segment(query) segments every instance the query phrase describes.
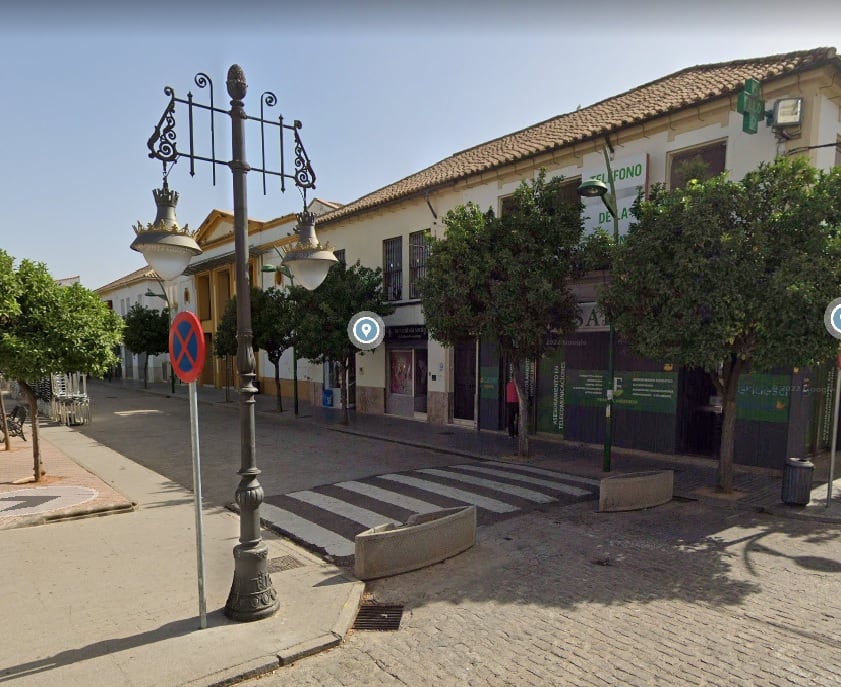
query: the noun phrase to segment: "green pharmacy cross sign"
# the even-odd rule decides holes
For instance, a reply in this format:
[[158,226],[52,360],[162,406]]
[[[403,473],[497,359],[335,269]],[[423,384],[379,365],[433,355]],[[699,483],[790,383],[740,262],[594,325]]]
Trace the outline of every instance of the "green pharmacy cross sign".
[[765,102],[762,97],[762,90],[760,82],[754,79],[746,79],[743,91],[738,94],[737,105],[737,111],[743,115],[743,123],[742,128],[745,133],[753,134],[757,133],[758,122],[764,117],[765,111]]

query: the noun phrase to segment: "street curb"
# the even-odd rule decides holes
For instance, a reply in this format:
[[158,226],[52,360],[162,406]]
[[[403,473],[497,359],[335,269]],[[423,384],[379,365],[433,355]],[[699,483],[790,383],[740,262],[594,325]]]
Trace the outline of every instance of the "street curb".
[[836,516],[827,515],[820,513],[813,513],[789,510],[789,507],[779,506],[757,506],[758,512],[797,520],[814,521],[839,525],[839,518]]
[[280,664],[277,657],[269,656],[254,659],[220,671],[212,675],[208,675],[182,684],[178,687],[230,687],[248,679],[257,678],[273,672],[279,668]]
[[124,504],[72,511],[56,514],[38,514],[27,516],[20,516],[14,519],[7,527],[0,524],[0,531],[29,527],[43,526],[52,523],[77,520],[108,515],[133,512],[138,508],[136,503]]

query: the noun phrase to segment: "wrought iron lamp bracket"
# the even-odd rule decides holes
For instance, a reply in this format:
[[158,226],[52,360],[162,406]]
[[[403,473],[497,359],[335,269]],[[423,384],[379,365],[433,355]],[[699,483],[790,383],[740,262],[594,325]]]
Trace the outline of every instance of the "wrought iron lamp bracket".
[[[216,165],[230,166],[230,161],[219,159],[216,154],[215,129],[215,114],[231,115],[231,111],[222,109],[215,105],[212,79],[199,71],[194,80],[198,88],[209,88],[210,104],[195,102],[191,91],[186,98],[177,97],[173,88],[167,85],[163,90],[169,100],[160,119],[147,143],[148,157],[162,161],[166,174],[166,165],[175,163],[181,156],[190,160],[190,175],[195,177],[195,161],[202,161],[212,163],[212,182],[216,186]],[[267,91],[260,96],[260,117],[246,115],[245,119],[259,123],[261,144],[261,167],[246,166],[248,170],[259,172],[263,180],[263,195],[267,193],[267,177],[279,177],[281,193],[286,191],[286,179],[292,180],[301,191],[306,201],[306,190],[315,188],[316,176],[299,133],[303,123],[299,120],[293,120],[293,124],[286,124],[281,114],[276,120],[265,117],[265,107],[275,107],[278,100],[274,93]],[[194,140],[195,131],[194,116],[196,109],[210,112],[210,156],[202,155],[196,152]],[[188,119],[188,152],[179,151],[176,130],[176,104],[186,106]],[[279,156],[279,169],[270,169],[266,157],[267,128],[276,127]],[[286,173],[285,132],[292,132],[293,143],[294,172]]]

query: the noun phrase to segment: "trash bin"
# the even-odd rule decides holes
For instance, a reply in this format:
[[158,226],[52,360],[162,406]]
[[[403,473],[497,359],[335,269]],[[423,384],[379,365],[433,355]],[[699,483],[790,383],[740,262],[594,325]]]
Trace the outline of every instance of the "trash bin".
[[784,466],[782,484],[782,501],[787,504],[796,505],[807,505],[810,501],[814,464],[806,459],[796,458],[788,458]]
[[333,407],[333,389],[326,389],[328,390],[323,390],[323,394],[322,403],[324,407]]

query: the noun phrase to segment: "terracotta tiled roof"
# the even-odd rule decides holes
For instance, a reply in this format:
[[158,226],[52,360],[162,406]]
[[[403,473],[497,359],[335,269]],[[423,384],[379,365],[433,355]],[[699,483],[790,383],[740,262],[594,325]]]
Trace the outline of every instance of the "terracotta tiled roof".
[[742,90],[745,79],[750,78],[766,81],[823,65],[838,59],[834,48],[818,48],[771,56],[690,67],[576,111],[558,116],[455,154],[425,169],[367,195],[322,216],[318,221],[321,225],[433,188],[532,156],[596,137],[707,101]]
[[100,294],[118,289],[122,287],[147,280],[158,280],[158,276],[152,268],[148,266],[144,266],[131,273],[101,287],[95,289],[95,293]]

